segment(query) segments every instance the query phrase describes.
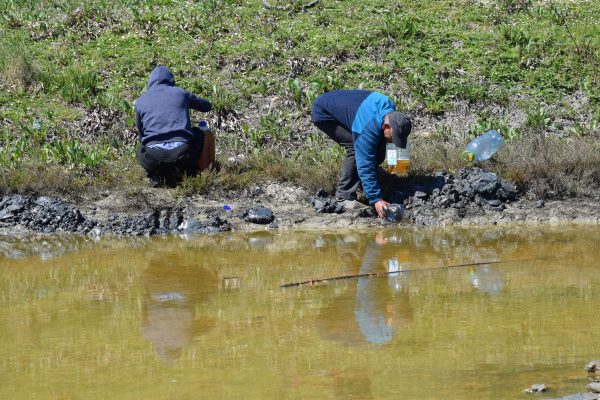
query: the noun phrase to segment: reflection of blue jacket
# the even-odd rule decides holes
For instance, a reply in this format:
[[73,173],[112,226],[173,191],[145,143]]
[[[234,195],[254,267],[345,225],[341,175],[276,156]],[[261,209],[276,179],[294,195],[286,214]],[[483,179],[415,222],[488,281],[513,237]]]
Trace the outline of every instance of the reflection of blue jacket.
[[357,169],[363,188],[371,204],[381,200],[381,190],[376,178],[377,168],[377,148],[384,138],[382,127],[385,115],[395,110],[395,105],[390,99],[380,93],[363,90],[337,90],[320,95],[313,103],[311,116],[314,123],[333,121],[337,122],[353,133]]
[[[395,330],[393,326],[388,325],[385,313],[386,310],[378,300],[378,296],[384,295],[379,292],[381,285],[377,286],[378,280],[374,278],[364,277],[358,278],[357,291],[357,309],[355,312],[355,318],[358,324],[360,330],[365,339],[374,344],[384,344],[390,342],[393,338],[395,334]],[[381,250],[377,244],[370,244],[367,248],[359,274],[365,274],[378,272]]]
[[146,92],[141,95],[135,103],[136,123],[142,144],[147,144],[151,142],[172,142],[177,141],[192,142],[193,134],[189,114],[189,108],[204,112],[210,111],[212,107],[210,103],[176,86],[174,77],[170,70],[163,66],[158,66],[151,73],[149,78]]

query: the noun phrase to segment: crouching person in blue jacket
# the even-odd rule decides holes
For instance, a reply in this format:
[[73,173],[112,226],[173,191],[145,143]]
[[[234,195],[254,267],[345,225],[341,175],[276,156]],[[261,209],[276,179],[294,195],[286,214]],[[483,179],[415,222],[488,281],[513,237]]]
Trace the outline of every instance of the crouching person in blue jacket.
[[202,133],[197,127],[192,127],[189,115],[189,108],[204,112],[211,111],[211,103],[188,92],[176,86],[174,77],[170,70],[163,66],[158,66],[151,73],[148,80],[147,89],[135,102],[136,124],[139,135],[140,145],[137,151],[137,157],[140,164],[145,170],[152,186],[173,185],[180,181],[184,174],[195,176],[198,172],[198,159],[201,152],[204,138]]
[[400,148],[406,148],[408,136],[411,130],[411,121],[404,113],[396,112],[394,103],[382,94],[365,90],[336,90],[319,95],[313,103],[311,116],[313,123],[333,140],[344,147],[346,151],[346,157],[343,163],[342,172],[336,191],[336,198],[347,210],[362,207],[357,201],[356,192],[361,184],[370,204],[374,206],[379,217],[384,218],[386,208],[389,203],[383,199],[382,192],[377,180],[377,168],[384,161],[386,143],[393,143]]

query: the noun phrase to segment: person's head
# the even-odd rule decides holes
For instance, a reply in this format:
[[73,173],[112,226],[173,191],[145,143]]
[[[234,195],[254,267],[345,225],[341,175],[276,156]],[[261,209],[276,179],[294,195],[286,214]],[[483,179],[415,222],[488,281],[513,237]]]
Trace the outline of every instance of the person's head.
[[162,85],[175,86],[175,80],[173,75],[171,71],[165,66],[159,65],[152,71],[150,75],[148,80],[147,87],[150,88],[156,85]]
[[407,139],[412,127],[411,121],[406,114],[399,112],[390,112],[385,116],[382,128],[387,143],[393,143],[398,147],[403,148],[407,148]]

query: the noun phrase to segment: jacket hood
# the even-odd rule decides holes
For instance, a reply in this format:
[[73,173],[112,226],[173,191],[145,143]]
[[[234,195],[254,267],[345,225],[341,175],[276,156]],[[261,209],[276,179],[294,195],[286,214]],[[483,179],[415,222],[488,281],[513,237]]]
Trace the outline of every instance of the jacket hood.
[[174,86],[175,84],[174,76],[168,68],[163,66],[157,66],[151,73],[149,77],[147,86],[149,90],[153,86],[159,85],[163,85]]

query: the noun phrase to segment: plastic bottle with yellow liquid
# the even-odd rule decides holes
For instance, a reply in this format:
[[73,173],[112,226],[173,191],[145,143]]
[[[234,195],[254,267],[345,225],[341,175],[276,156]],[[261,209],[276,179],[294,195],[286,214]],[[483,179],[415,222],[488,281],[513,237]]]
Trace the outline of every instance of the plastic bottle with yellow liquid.
[[404,149],[400,148],[391,143],[386,144],[386,152],[387,172],[396,174],[401,175],[406,174],[408,170],[410,161],[409,156],[409,151],[408,147]]

